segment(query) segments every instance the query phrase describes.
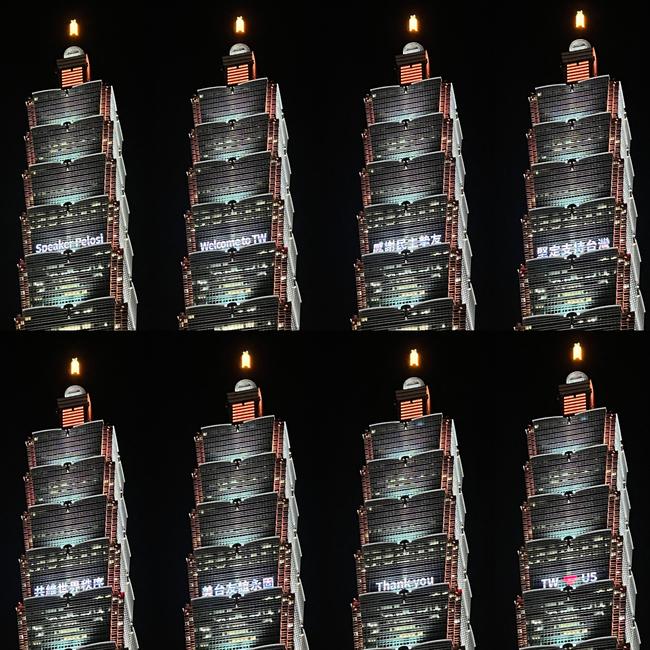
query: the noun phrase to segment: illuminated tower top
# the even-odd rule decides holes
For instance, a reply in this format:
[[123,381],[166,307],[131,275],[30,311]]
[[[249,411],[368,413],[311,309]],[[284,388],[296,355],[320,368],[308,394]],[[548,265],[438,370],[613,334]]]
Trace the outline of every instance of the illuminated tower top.
[[586,39],[577,39],[572,42],[569,48],[569,51],[562,54],[562,60],[565,71],[567,83],[574,83],[594,77],[598,75],[597,66],[597,58],[595,49]]
[[421,81],[430,77],[429,57],[427,52],[421,44],[416,42],[410,42],[404,46],[402,54],[396,56],[396,61],[399,72],[400,82],[401,85],[407,85]]
[[[598,75],[597,68],[597,59],[595,50],[587,40],[580,38],[572,42],[568,52],[562,54],[563,65],[565,70],[567,83],[574,83],[594,77]],[[584,11],[581,10],[576,13],[575,26],[577,31],[585,30],[587,26],[587,19]]]
[[253,80],[257,78],[255,56],[248,44],[238,43],[231,47],[228,55],[223,57],[223,63],[226,73],[226,84],[229,86],[238,85]]
[[[87,82],[91,80],[89,58],[82,48],[76,45],[72,45],[65,50],[63,57],[57,60],[57,65],[61,87],[63,89],[70,88]],[[75,38],[79,37],[79,25],[77,21],[73,19],[70,23],[69,28],[69,34],[70,38]]]

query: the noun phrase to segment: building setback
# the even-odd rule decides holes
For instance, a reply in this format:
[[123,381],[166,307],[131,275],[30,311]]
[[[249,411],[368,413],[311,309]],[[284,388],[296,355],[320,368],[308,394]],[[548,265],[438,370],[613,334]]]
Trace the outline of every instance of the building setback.
[[471,605],[471,591],[467,575],[468,547],[464,532],[465,506],[462,491],[463,472],[453,421],[440,414],[430,414],[428,387],[419,378],[410,378],[396,394],[400,421],[371,425],[364,435],[366,464],[361,473],[365,504],[359,509],[361,549],[356,555],[357,577],[359,597],[352,604],[355,650],[379,650],[408,648],[412,650],[473,650],[475,643],[469,620]]
[[125,192],[126,172],[122,156],[123,137],[112,87],[99,80],[91,81],[89,58],[79,46],[68,47],[57,62],[60,88],[33,93],[27,102],[29,131],[25,138],[28,168],[23,175],[26,212],[21,216],[24,259],[19,264],[21,312],[16,319],[17,330],[49,331],[123,331],[136,329],[137,297],[131,280],[133,252],[128,235],[129,209]]
[[583,372],[573,372],[559,389],[563,415],[534,420],[527,432],[529,456],[525,469],[527,499],[522,509],[525,544],[519,553],[522,595],[516,602],[517,627],[519,648],[546,650],[573,648],[577,650],[638,650],[640,643],[639,634],[634,618],[636,587],[632,573],[632,541],[629,528],[630,505],[626,487],[627,464],[617,415],[602,408],[595,408],[591,381]]
[[227,396],[232,423],[201,428],[195,439],[198,466],[193,476],[196,507],[191,516],[193,551],[188,560],[190,603],[184,610],[187,650],[254,650],[309,650],[303,624],[305,598],[300,577],[301,551],[297,535],[298,511],[294,490],[296,478],[286,425],[272,416],[263,416],[261,392],[251,380],[241,380]]
[[537,88],[530,98],[532,128],[528,134],[530,169],[525,175],[528,212],[523,220],[525,262],[519,272],[522,318],[521,330],[643,330],[645,310],[640,291],[640,256],[636,238],[637,211],[633,195],[634,172],[630,155],[631,135],[621,83],[605,75],[599,77],[595,50],[587,40],[577,39],[562,57],[566,83]]
[[33,432],[27,442],[29,471],[25,478],[28,510],[23,516],[25,552],[20,562],[23,600],[18,607],[19,650],[58,650],[70,648],[81,650],[137,650],[138,644],[133,625],[134,594],[129,576],[130,550],[126,536],[127,514],[123,493],[125,481],[114,427],[92,418],[90,397],[81,386],[70,386],[58,403],[61,428]]
[[472,254],[467,234],[468,207],[464,191],[465,171],[461,150],[462,136],[453,85],[438,78],[430,78],[428,54],[419,43],[408,43],[397,59],[400,85],[375,88],[365,98],[367,128],[363,135],[365,167],[361,173],[363,209],[358,218],[361,258],[355,265],[358,312],[352,322],[355,330],[474,330],[475,298],[470,279]]
[[265,78],[257,78],[255,56],[248,46],[237,43],[223,59],[227,85],[200,89],[192,99],[194,128],[190,135],[193,166],[188,173],[190,209],[185,215],[188,255],[182,262],[185,311],[179,318],[181,330],[298,330],[300,326],[300,295],[296,279],[297,250],[293,234],[293,205],[289,188],[291,171],[287,154],[288,135],[278,86]]

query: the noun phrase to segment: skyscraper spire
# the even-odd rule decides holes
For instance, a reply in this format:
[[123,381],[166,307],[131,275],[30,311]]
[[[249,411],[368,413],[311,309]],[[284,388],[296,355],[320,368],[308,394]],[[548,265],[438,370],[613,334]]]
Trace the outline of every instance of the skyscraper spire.
[[20,561],[23,600],[17,608],[20,650],[39,648],[95,648],[103,650],[137,650],[138,644],[133,625],[134,594],[129,574],[130,552],[126,536],[127,511],[124,502],[124,476],[114,428],[99,420],[93,420],[89,394],[78,384],[69,387],[58,401],[60,428],[34,432],[27,441],[29,471],[25,478],[28,511],[23,516],[25,554]]
[[[396,58],[400,85],[373,89],[365,98],[367,129],[363,135],[365,166],[361,173],[363,210],[358,217],[361,259],[355,264],[358,314],[353,320],[353,328],[359,330],[455,330],[474,329],[475,299],[470,281],[471,251],[467,235],[468,207],[464,192],[465,170],[461,152],[462,136],[453,86],[439,78],[430,78],[429,54],[420,43],[410,41]],[[420,29],[418,18],[411,15],[408,32],[413,33]]]
[[[120,331],[136,329],[137,297],[131,280],[133,252],[128,234],[129,210],[125,192],[126,173],[122,156],[123,139],[113,89],[103,82],[91,80],[89,57],[78,44],[68,47],[57,63],[60,89],[35,92],[27,101],[29,131],[25,138],[28,168],[23,174],[26,211],[21,217],[24,258],[18,265],[22,313],[15,319],[18,330],[89,330]],[[70,39],[76,42],[80,27],[74,19],[69,28]]]
[[607,76],[599,76],[595,49],[583,36],[587,25],[585,13],[579,12],[575,28],[582,33],[562,56],[565,83],[537,88],[530,100],[532,127],[528,134],[530,169],[525,175],[528,212],[522,222],[526,263],[519,270],[523,330],[599,330],[644,329],[645,308],[640,291],[640,256],[636,238],[637,212],[633,194],[634,172],[630,156],[631,136],[621,84]]
[[[258,78],[255,56],[249,45],[239,42],[232,46],[223,60],[227,86],[201,88],[193,98],[194,129],[190,135],[193,165],[188,174],[191,208],[185,215],[188,255],[182,264],[185,305],[185,312],[179,318],[181,328],[191,330],[297,330],[300,326],[300,295],[296,278],[297,250],[293,234],[293,205],[290,192],[290,167],[287,155],[288,136],[279,88],[266,78]],[[245,31],[244,18],[238,16],[235,30],[238,36]]]

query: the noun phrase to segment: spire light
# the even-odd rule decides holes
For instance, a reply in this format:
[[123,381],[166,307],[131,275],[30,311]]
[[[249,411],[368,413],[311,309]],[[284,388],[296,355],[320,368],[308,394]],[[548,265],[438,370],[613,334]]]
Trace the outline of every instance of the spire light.
[[250,353],[247,351],[243,351],[241,357],[241,368],[244,369],[251,369],[252,365],[252,359]]
[[579,343],[575,343],[573,346],[572,355],[574,363],[575,362],[584,360],[584,357],[582,345]]
[[414,15],[410,15],[409,20],[408,28],[410,33],[415,33],[419,32],[419,21],[417,17],[417,15],[413,14]]
[[235,33],[238,34],[244,34],[246,25],[243,16],[239,16],[236,18],[235,25]]
[[79,37],[79,25],[76,19],[72,19],[69,24],[69,36],[72,37]]
[[576,29],[581,30],[587,29],[586,28],[586,17],[585,12],[581,10],[577,12],[575,21],[575,25]]
[[417,349],[413,349],[410,353],[409,358],[409,366],[412,368],[419,368],[420,366],[420,355]]
[[69,371],[71,376],[80,376],[81,374],[81,367],[78,357],[77,359],[76,357],[71,360],[70,365],[70,369]]

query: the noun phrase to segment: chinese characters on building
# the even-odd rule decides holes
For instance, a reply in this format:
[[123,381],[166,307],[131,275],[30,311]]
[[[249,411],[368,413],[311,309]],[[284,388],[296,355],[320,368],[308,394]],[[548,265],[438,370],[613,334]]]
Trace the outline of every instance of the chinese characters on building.
[[420,248],[442,244],[442,235],[422,235],[418,237],[415,237],[384,241],[374,244],[372,253],[394,252],[399,253],[405,250],[413,251]]
[[236,582],[230,582],[226,584],[207,585],[202,588],[202,597],[221,596],[230,597],[236,594],[243,595],[251,592],[260,591],[266,589],[272,589],[275,585],[275,581],[273,577],[268,578],[238,581]]
[[71,581],[38,586],[34,588],[34,597],[61,596],[68,594],[75,595],[81,592],[104,588],[106,586],[104,578],[100,577],[92,579],[74,580]]
[[537,248],[537,258],[562,257],[566,258],[573,255],[578,256],[599,250],[609,249],[611,246],[611,239],[606,237],[595,240],[593,239],[586,241],[579,241],[570,243],[566,243],[562,245],[542,246]]

